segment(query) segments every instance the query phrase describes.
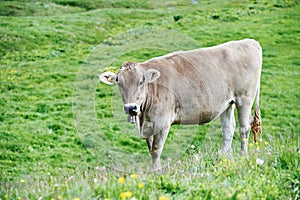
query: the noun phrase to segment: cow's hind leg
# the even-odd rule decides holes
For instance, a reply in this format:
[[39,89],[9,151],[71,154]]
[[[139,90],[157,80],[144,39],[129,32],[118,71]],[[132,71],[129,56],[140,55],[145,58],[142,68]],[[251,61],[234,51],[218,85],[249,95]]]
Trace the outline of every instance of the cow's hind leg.
[[239,102],[241,103],[237,105],[238,115],[239,128],[240,134],[241,144],[241,148],[240,152],[241,156],[243,156],[247,157],[248,149],[248,143],[249,135],[251,127],[250,122],[251,124],[251,112],[252,104],[246,102],[249,102],[247,101],[243,101],[243,103]]
[[230,157],[232,157],[232,153],[231,146],[235,128],[236,122],[235,123],[234,111],[235,105],[233,104],[231,104],[229,108],[222,113],[220,117],[222,125],[222,135],[223,139],[222,146],[222,153],[224,153],[228,155]]

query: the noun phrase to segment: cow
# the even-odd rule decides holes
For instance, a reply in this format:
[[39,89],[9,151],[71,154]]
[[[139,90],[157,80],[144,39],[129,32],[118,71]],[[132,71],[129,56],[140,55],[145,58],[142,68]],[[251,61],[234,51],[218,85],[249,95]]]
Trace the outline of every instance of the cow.
[[[128,121],[136,124],[137,130],[140,136],[146,140],[152,159],[151,170],[162,170],[160,158],[171,125],[176,124],[196,124],[201,125],[210,122],[220,116],[222,128],[222,147],[221,152],[232,157],[231,145],[236,124],[235,120],[234,111],[236,106],[237,112],[241,143],[240,155],[247,156],[248,141],[250,129],[252,129],[254,140],[257,141],[257,132],[262,138],[260,111],[259,107],[260,81],[262,65],[262,49],[259,43],[253,39],[244,39],[237,41],[231,41],[215,46],[184,51],[173,52],[163,56],[157,57],[141,63],[131,62],[127,62],[122,65],[117,74],[110,72],[105,72],[99,75],[99,79],[104,83],[111,85],[118,84],[124,105],[124,111],[128,116]],[[251,115],[252,107],[255,99],[254,118]]]

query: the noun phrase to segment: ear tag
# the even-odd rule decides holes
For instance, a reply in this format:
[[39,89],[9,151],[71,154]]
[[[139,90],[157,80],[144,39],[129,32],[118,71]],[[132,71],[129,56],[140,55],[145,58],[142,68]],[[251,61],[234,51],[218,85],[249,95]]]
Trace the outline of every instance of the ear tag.
[[107,80],[111,83],[113,82],[113,79],[110,77],[109,76]]

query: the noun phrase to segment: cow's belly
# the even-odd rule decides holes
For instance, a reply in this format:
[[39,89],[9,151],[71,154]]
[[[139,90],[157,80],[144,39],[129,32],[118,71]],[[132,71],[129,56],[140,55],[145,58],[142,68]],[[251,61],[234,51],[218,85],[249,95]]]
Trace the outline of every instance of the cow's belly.
[[199,125],[207,123],[213,120],[217,117],[219,116],[220,112],[214,111],[207,111],[203,112],[197,113],[192,113],[181,115],[176,118],[172,124],[199,124]]
[[[191,101],[185,103],[184,106],[179,106],[175,111],[175,119],[173,123],[174,124],[199,124],[199,125],[207,123],[212,121],[218,117],[230,106],[233,99],[233,97],[222,97],[220,98],[216,98],[210,103],[201,104],[201,102],[205,102],[203,101],[197,101],[189,100]],[[223,99],[225,100],[220,100]]]

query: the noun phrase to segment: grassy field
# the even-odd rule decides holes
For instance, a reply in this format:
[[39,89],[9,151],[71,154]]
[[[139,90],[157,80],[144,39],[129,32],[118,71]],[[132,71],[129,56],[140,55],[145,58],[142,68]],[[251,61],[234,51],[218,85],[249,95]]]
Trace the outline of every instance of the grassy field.
[[[300,121],[300,50],[300,2],[296,0],[193,1],[183,0],[174,1],[116,0],[109,1],[69,0],[50,0],[40,1],[21,0],[17,1],[0,1],[0,178],[0,199],[185,199],[300,199]],[[99,83],[96,75],[107,69],[116,71],[124,61],[142,61],[177,50],[211,46],[224,42],[245,38],[255,38],[263,46],[263,64],[260,101],[263,127],[263,140],[255,145],[251,139],[249,147],[249,159],[238,158],[239,140],[239,132],[235,133],[234,144],[235,160],[230,160],[218,156],[217,152],[221,144],[221,130],[218,120],[205,126],[172,126],[164,154],[164,173],[153,174],[141,169],[143,165],[148,165],[150,161],[145,142],[137,136],[133,125],[126,123],[126,115],[122,114],[122,104],[117,87],[110,87]],[[126,169],[121,168],[121,164],[127,164]],[[113,163],[119,170],[112,169]]]

